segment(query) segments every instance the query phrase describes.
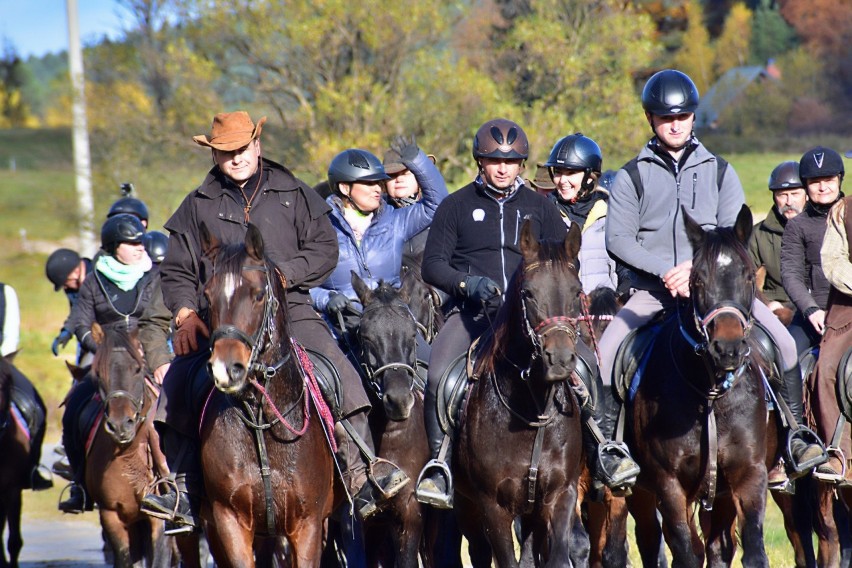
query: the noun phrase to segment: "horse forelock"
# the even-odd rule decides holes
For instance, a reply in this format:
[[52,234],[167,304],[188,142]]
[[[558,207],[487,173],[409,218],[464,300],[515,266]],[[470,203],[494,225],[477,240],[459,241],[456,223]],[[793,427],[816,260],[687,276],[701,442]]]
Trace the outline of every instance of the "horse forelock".
[[[755,268],[750,256],[744,245],[736,236],[733,228],[717,228],[707,232],[703,245],[700,249],[695,251],[690,286],[704,271],[708,282],[717,284],[729,284],[731,290],[737,290],[744,294],[748,294],[751,289],[741,279],[754,273]],[[721,277],[720,272],[733,273],[738,280],[734,282],[726,282]],[[732,269],[738,267],[742,267],[739,273]],[[729,298],[733,301],[738,298]]]
[[139,351],[139,345],[129,333],[114,329],[104,328],[103,338],[98,346],[94,359],[93,366],[97,377],[107,385],[111,383],[110,371],[111,359],[111,354],[116,350],[122,350],[126,351],[136,364],[141,368],[145,368],[145,362]]

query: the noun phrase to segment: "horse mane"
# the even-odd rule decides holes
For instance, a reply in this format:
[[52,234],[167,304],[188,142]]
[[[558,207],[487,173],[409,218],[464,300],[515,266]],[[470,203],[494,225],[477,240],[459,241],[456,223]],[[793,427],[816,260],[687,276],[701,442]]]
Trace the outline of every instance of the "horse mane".
[[[528,265],[525,258],[519,264],[509,281],[504,304],[498,312],[490,332],[483,337],[483,342],[478,359],[479,372],[488,373],[494,372],[496,361],[500,358],[505,358],[506,353],[512,346],[512,334],[524,327],[520,295],[525,273]],[[577,263],[576,259],[569,257],[562,240],[547,240],[540,242],[537,257],[531,262],[550,263],[554,272],[561,272],[573,271],[577,273]]]
[[146,364],[142,356],[139,352],[139,344],[134,342],[135,336],[135,332],[129,333],[125,331],[113,328],[103,328],[103,337],[98,346],[93,364],[93,368],[97,376],[105,380],[109,379],[110,358],[109,353],[116,349],[122,349],[126,350],[137,364],[144,368]]

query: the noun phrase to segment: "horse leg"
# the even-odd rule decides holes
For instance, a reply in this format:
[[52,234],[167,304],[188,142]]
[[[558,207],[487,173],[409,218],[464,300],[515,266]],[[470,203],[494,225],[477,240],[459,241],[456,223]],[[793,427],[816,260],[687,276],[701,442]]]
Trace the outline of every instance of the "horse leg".
[[544,566],[560,567],[567,566],[584,567],[588,566],[588,555],[583,555],[579,558],[580,564],[572,564],[571,553],[571,540],[565,529],[574,526],[574,518],[576,510],[577,496],[576,487],[569,487],[557,498],[549,508],[548,515],[543,519],[542,527],[546,532],[546,538],[536,550],[536,558]]
[[142,526],[147,525],[151,540],[152,554],[149,565],[153,568],[164,567],[170,566],[172,562],[172,548],[169,541],[164,534],[164,526],[163,522],[152,517],[148,517],[141,522]]
[[487,536],[488,542],[493,552],[495,562],[499,568],[519,568],[518,560],[515,554],[513,534],[513,518],[507,511],[495,503],[488,502],[482,508],[482,528]]
[[806,478],[796,480],[796,495],[791,495],[775,491],[770,492],[782,515],[786,534],[794,551],[795,567],[804,568],[810,566],[815,566],[816,560],[811,539],[812,530],[810,524],[812,514],[806,501],[810,493]]
[[200,551],[201,537],[197,532],[189,535],[183,535],[175,537],[176,543],[180,558],[180,564],[186,568],[201,568],[202,564]]
[[[737,511],[732,498],[726,496],[715,499],[712,511],[701,513],[701,524],[706,543],[707,567],[712,568],[723,566],[730,566],[736,550],[736,541],[734,531],[737,518]],[[742,565],[749,566],[745,558]]]
[[301,523],[296,530],[289,533],[288,535],[291,546],[291,555],[297,568],[310,567],[319,565],[323,550],[323,524],[322,519],[308,518]]
[[[4,507],[4,514],[5,518],[8,523],[8,538],[7,545],[9,556],[9,565],[14,568],[18,567],[18,560],[23,544],[21,524],[22,499],[20,490],[13,490]],[[3,534],[2,527],[0,527],[0,538]]]
[[216,564],[237,568],[253,568],[255,564],[253,552],[253,538],[252,531],[244,527],[238,518],[236,512],[227,507],[214,502],[212,506],[212,517],[213,521],[210,525],[207,535],[210,548]]
[[822,567],[840,567],[840,557],[839,536],[834,518],[834,487],[826,483],[818,482],[817,487],[817,497],[818,509],[815,530],[818,540],[818,549],[817,564]]
[[[592,537],[584,525],[580,514],[575,510],[573,517],[572,526],[569,532],[569,548],[571,555],[571,566],[576,567],[585,567],[591,564]],[[596,535],[599,540],[605,539],[605,535]],[[601,545],[597,552],[600,553]],[[598,563],[601,561],[598,556]],[[594,505],[600,505],[598,502]]]
[[117,568],[132,568],[133,562],[130,546],[130,530],[119,517],[116,511],[104,509],[99,510],[101,525],[105,534],[107,542],[111,548],[114,556],[113,560],[114,564]]
[[431,507],[422,507],[421,509],[424,513],[424,527],[421,548],[424,568],[463,568],[461,556],[462,535],[458,525],[458,520],[454,511],[435,509]]
[[476,568],[491,568],[493,554],[491,546],[485,532],[483,519],[476,504],[456,492],[454,496],[455,502],[454,511],[456,512],[459,528],[468,541],[468,549],[472,566]]
[[[741,512],[742,519],[740,530],[743,552],[743,566],[750,566],[763,567],[769,565],[764,542],[764,522],[766,507],[766,478],[765,467],[755,468],[750,480],[749,480],[739,486],[733,497],[736,502],[737,509]],[[731,529],[733,533],[733,518]],[[729,561],[734,561],[732,556]]]
[[625,500],[628,509],[635,521],[635,536],[641,559],[644,566],[656,566],[662,540],[662,531],[657,517],[656,502],[656,495],[638,486],[633,489],[632,495]]
[[[601,505],[603,510],[600,514],[603,516],[602,535],[604,545],[600,552],[600,556],[597,562],[593,563],[590,557],[591,566],[626,566],[628,562],[627,528],[628,514],[626,499],[622,497],[616,497],[607,489],[605,500]],[[658,543],[662,540],[658,536]]]
[[662,481],[659,492],[660,500],[658,506],[663,519],[663,529],[666,540],[672,553],[674,567],[701,567],[704,561],[704,546],[696,528],[690,505],[677,479],[670,477]]
[[413,505],[409,506],[405,512],[402,525],[399,529],[391,532],[396,545],[397,554],[396,565],[400,568],[418,568],[419,564],[418,556],[420,543],[422,539],[423,531],[423,519],[421,513],[422,506],[412,498]]

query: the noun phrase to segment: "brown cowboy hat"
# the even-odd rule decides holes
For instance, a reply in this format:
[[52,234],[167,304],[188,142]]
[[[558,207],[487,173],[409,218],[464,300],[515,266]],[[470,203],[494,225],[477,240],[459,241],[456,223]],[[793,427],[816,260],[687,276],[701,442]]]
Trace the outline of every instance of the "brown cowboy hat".
[[205,135],[194,136],[193,140],[199,145],[225,151],[232,151],[243,147],[253,140],[259,137],[267,117],[261,117],[255,126],[248,113],[242,110],[230,113],[222,113],[216,114],[213,120],[211,134],[209,138]]
[[537,164],[536,175],[534,179],[528,180],[531,186],[535,189],[550,191],[556,188],[556,187],[551,178],[547,167],[542,164]]
[[[398,151],[389,148],[385,153],[383,159],[383,167],[386,174],[393,175],[408,169],[406,165],[403,163],[402,158]],[[436,164],[436,156],[430,154],[426,157],[434,164]]]

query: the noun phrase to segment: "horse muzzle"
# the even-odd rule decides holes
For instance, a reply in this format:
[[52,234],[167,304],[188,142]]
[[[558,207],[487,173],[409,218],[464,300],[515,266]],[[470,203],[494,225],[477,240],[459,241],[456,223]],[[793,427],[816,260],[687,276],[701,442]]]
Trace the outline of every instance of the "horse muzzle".
[[104,429],[114,442],[120,449],[124,449],[130,445],[136,435],[137,420],[129,416],[122,416],[120,417],[107,417],[104,423]]
[[729,340],[714,339],[710,342],[708,352],[715,363],[717,368],[726,372],[733,371],[741,367],[750,351],[745,337],[737,339]]
[[226,394],[236,394],[243,390],[247,385],[248,371],[246,365],[238,361],[226,361],[220,358],[214,357],[208,363],[208,371],[213,380],[215,387],[219,390]]
[[573,348],[561,347],[563,348],[552,349],[544,348],[542,354],[543,361],[545,368],[545,380],[549,382],[557,382],[567,380],[574,371],[576,367],[576,354]]

